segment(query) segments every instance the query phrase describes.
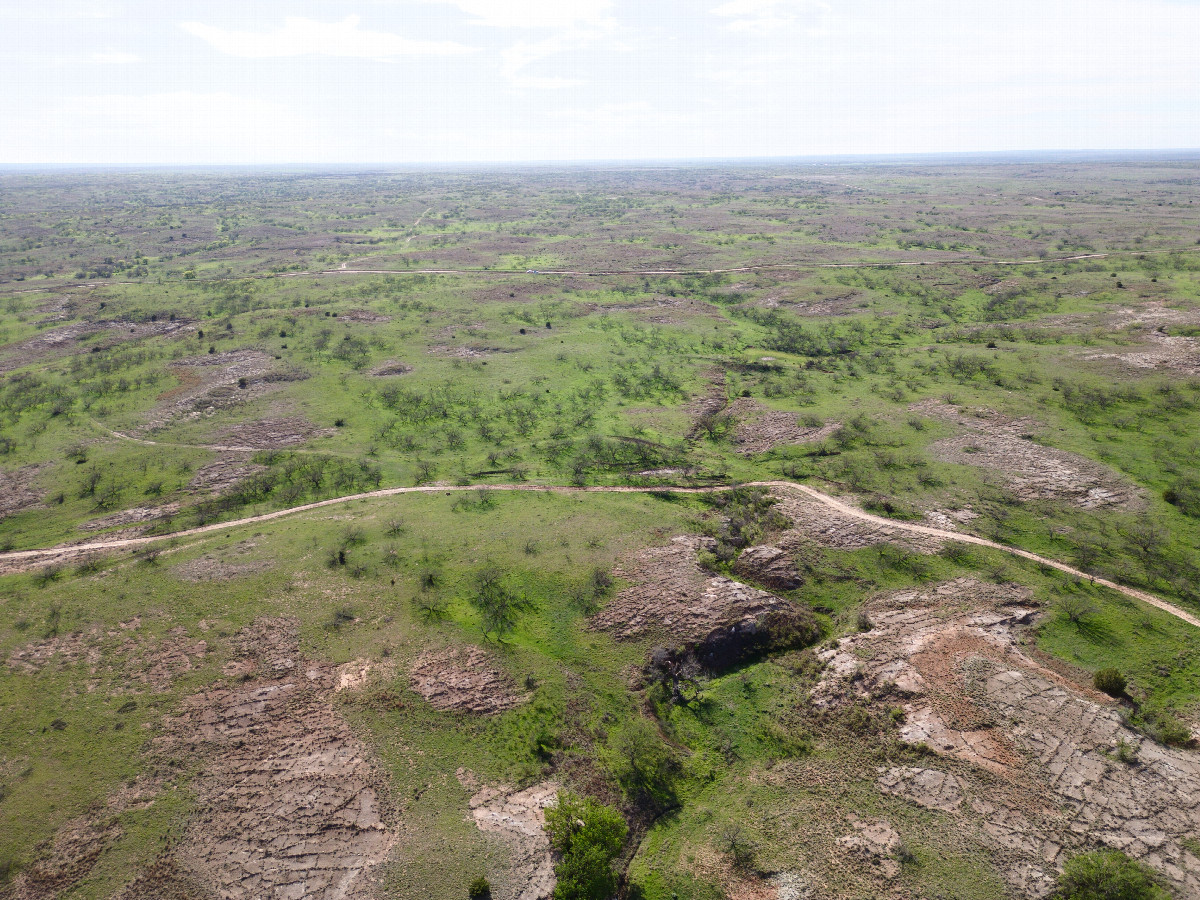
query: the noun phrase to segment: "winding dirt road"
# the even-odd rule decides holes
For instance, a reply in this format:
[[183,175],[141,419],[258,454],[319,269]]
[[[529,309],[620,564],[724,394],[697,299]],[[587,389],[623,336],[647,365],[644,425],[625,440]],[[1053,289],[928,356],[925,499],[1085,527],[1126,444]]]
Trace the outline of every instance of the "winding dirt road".
[[[389,497],[405,494],[434,494],[484,489],[513,492],[552,493],[650,493],[654,492],[697,493],[732,490],[736,485],[671,487],[516,485],[425,485],[383,489],[328,499],[240,519],[206,525],[169,534],[67,545],[48,548],[0,553],[0,571],[13,572],[36,566],[40,562],[49,564],[89,553],[133,548],[265,522],[313,510],[364,499]],[[1200,618],[1155,595],[1092,575],[1061,562],[977,536],[894,520],[872,514],[806,485],[788,481],[748,482],[741,487],[783,488],[799,491],[835,511],[866,522],[912,533],[994,549],[1044,565],[1113,590],[1157,608],[1199,629]]]

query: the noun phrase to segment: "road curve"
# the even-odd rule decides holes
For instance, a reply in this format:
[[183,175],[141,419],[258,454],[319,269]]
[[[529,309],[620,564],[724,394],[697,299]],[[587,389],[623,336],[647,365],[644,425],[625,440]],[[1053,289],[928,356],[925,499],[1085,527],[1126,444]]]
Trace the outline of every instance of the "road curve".
[[358,500],[410,494],[429,494],[481,490],[544,493],[702,493],[731,490],[737,487],[764,487],[796,490],[835,511],[860,520],[906,532],[990,548],[1045,565],[1137,599],[1200,629],[1200,618],[1155,595],[1089,574],[1059,561],[973,535],[895,520],[875,515],[806,485],[788,481],[760,481],[739,485],[634,487],[630,486],[484,485],[428,485],[391,488],[327,499],[245,518],[206,525],[169,534],[67,545],[57,547],[0,553],[0,564],[16,564],[19,570],[21,563],[36,565],[40,560],[49,562],[86,553],[132,548],[269,521],[296,514]]

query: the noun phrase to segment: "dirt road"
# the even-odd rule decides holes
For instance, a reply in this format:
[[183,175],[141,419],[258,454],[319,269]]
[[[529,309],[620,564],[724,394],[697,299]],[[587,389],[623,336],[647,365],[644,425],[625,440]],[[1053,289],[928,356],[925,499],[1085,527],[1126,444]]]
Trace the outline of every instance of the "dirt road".
[[[435,494],[484,489],[513,492],[570,493],[646,493],[666,491],[677,493],[702,493],[734,489],[734,484],[703,487],[558,486],[552,485],[425,485],[391,488],[333,498],[235,520],[212,524],[163,535],[92,542],[48,548],[0,553],[0,572],[15,572],[34,567],[40,562],[51,563],[94,552],[133,548],[260,523],[304,512],[363,499],[390,497],[405,494]],[[1199,629],[1200,618],[1155,595],[1092,575],[1061,562],[977,536],[894,520],[872,514],[806,485],[785,481],[747,482],[746,487],[776,487],[797,490],[837,512],[868,522],[911,533],[996,549],[1098,584],[1155,607]]]

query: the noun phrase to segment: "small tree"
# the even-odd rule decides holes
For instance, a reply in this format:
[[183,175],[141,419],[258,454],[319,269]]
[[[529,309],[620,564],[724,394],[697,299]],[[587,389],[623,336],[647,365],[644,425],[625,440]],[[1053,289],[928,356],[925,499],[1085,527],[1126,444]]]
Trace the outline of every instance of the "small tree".
[[1071,623],[1077,626],[1083,625],[1098,613],[1098,607],[1088,598],[1074,594],[1068,594],[1058,598],[1055,602],[1058,611]]
[[507,587],[503,573],[498,566],[487,564],[476,573],[474,590],[469,602],[481,613],[484,634],[495,634],[498,640],[513,629],[516,623],[517,614],[528,609],[531,604],[525,595],[518,595]]
[[623,847],[628,834],[628,827],[617,811],[591,798],[583,798],[568,792],[560,792],[555,806],[547,809],[545,827],[552,847],[561,857],[555,868],[557,883],[553,896],[557,900],[606,900],[615,893],[618,880],[611,864]]
[[674,786],[678,765],[673,753],[660,736],[656,727],[644,718],[634,719],[610,738],[608,764],[630,800],[654,811],[661,811],[677,805]]

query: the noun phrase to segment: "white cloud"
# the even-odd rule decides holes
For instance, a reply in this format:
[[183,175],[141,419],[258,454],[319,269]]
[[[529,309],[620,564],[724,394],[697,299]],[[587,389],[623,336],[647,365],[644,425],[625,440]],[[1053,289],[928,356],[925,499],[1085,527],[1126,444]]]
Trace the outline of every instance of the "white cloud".
[[[0,160],[56,163],[134,164],[170,160],[181,164],[200,163],[224,164],[272,159],[299,160],[315,158],[311,124],[282,105],[221,92],[206,93],[177,91],[148,94],[103,94],[70,96],[53,107],[38,110],[22,122],[20,130],[6,130],[0,138]],[[52,136],[50,143],[36,139],[38,133]]]
[[469,16],[472,24],[501,28],[517,28],[559,30],[592,27],[611,24],[613,5],[612,0],[423,0],[423,2],[453,6]]
[[448,56],[469,53],[472,49],[456,42],[415,40],[388,32],[367,30],[360,27],[360,16],[352,15],[339,22],[328,23],[299,17],[287,17],[282,27],[263,33],[229,30],[196,22],[184,22],[181,26],[185,31],[205,41],[219,51],[232,56],[258,58],[321,56],[379,59],[401,56]]
[[830,11],[829,3],[818,0],[729,0],[711,10],[712,14],[729,20],[726,25],[727,29],[758,35],[768,35],[791,31],[799,26],[811,33],[816,33],[821,29],[823,21]]
[[140,57],[132,53],[121,51],[101,51],[90,54],[89,59],[93,62],[110,65],[123,65],[135,63],[140,61]]
[[113,19],[126,14],[126,5],[122,3],[108,3],[101,0],[50,0],[36,3],[17,0],[17,2],[7,3],[0,2],[0,19],[35,21],[63,21]]
[[517,29],[546,35],[535,39],[520,40],[502,50],[500,72],[511,87],[539,89],[560,89],[582,84],[579,78],[555,73],[545,74],[529,71],[542,62],[570,54],[576,54],[617,32],[619,25],[613,13],[613,0],[418,0],[423,3],[450,6],[467,15],[470,24],[498,29]]

